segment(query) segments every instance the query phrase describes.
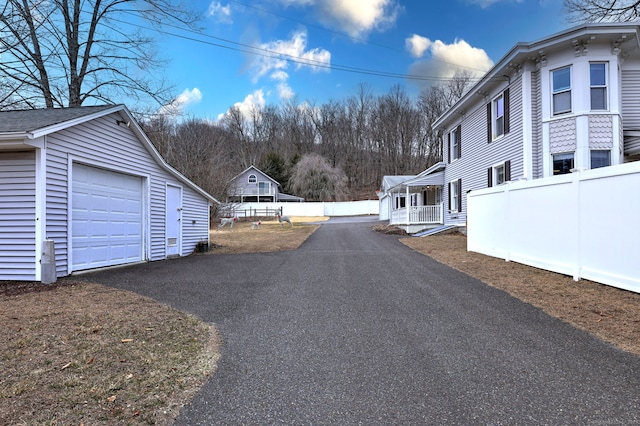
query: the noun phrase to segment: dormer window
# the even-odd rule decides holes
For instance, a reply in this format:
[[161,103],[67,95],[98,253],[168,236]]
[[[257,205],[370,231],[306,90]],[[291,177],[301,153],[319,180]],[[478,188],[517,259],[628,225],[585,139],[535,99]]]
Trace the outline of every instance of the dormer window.
[[257,183],[257,176],[254,174],[252,174],[248,176],[248,182],[249,184],[253,184]]

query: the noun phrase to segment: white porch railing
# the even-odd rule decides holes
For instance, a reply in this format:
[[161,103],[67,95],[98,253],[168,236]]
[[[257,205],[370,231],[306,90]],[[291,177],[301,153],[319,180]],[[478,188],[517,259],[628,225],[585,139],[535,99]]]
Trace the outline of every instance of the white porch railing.
[[392,210],[391,215],[390,224],[393,225],[428,224],[443,224],[443,204],[441,203],[437,205],[417,206],[411,206],[407,208]]

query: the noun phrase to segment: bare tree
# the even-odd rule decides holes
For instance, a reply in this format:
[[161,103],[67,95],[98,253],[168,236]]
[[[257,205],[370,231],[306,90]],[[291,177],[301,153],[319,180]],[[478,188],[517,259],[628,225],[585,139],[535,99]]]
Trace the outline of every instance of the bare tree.
[[310,201],[338,201],[344,199],[344,192],[346,188],[346,176],[342,170],[331,166],[326,159],[317,154],[307,154],[301,158],[299,162],[295,165],[289,183],[289,187],[294,194],[301,196]]
[[[151,32],[144,26],[158,28],[165,24],[182,25],[193,28],[198,18],[183,5],[171,0],[5,0],[0,8],[0,79],[4,81],[11,96],[5,96],[2,105],[6,108],[19,104],[35,107],[79,106],[91,99],[101,102],[112,103],[124,98],[137,101],[154,101],[162,105],[170,101],[170,88],[153,71],[163,64],[155,52]],[[130,22],[140,22],[141,26],[135,27]]]
[[640,18],[640,1],[636,0],[564,0],[564,6],[567,13],[567,21],[572,23],[585,22],[624,22],[635,21]]
[[418,100],[418,107],[422,113],[424,127],[423,140],[421,144],[421,155],[426,158],[426,166],[428,167],[442,160],[442,141],[440,131],[433,128],[433,123],[465,93],[470,86],[472,77],[470,73],[466,72],[460,72],[455,74],[453,78],[445,83],[440,85],[430,87],[422,91]]

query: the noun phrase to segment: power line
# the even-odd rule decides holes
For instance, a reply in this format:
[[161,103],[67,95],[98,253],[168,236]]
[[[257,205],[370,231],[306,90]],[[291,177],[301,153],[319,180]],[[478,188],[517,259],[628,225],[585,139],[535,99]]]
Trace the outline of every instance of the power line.
[[[157,22],[160,25],[167,27],[172,27],[188,33],[230,44],[231,46],[200,39],[193,36],[184,35],[158,28],[150,28],[146,26],[114,18],[110,18],[113,21],[170,36],[211,46],[236,51],[247,54],[260,56],[272,59],[281,59],[291,63],[333,70],[373,76],[420,81],[451,81],[453,78],[403,74],[337,64],[331,64],[311,59],[306,59],[256,46],[237,42],[231,40],[202,33],[180,27],[172,24]],[[471,80],[479,80],[479,78],[471,78]]]
[[[328,29],[324,27],[282,14],[263,8],[255,6],[236,0],[228,0],[231,2],[252,9],[284,19],[288,20],[335,35],[353,40],[357,42],[374,46],[401,53],[405,56],[409,54],[404,50],[379,43],[375,43],[363,38],[353,36],[341,32]],[[443,60],[435,58],[429,58],[429,60],[440,62],[445,64],[478,72],[484,73],[487,71],[472,67],[456,64]]]

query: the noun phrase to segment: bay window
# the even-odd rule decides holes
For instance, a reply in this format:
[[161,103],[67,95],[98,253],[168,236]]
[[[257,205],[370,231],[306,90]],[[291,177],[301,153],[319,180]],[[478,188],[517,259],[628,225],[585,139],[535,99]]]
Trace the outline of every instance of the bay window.
[[552,81],[553,111],[553,115],[568,113],[572,111],[571,98],[571,67],[565,67],[554,71],[552,71]]

